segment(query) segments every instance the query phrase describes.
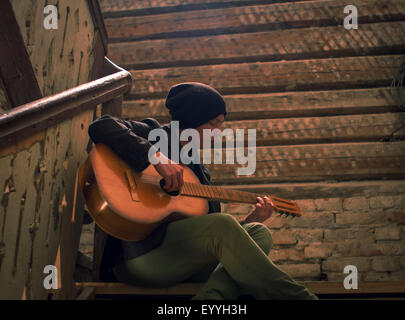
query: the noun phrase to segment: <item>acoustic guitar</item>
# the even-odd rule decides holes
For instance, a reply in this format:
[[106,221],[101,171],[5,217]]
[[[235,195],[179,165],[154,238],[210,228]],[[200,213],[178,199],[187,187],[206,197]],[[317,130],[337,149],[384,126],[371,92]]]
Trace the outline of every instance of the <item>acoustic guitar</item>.
[[[88,157],[80,168],[79,175],[80,188],[84,196],[87,208],[92,218],[103,231],[117,238],[128,241],[135,241],[144,239],[154,231],[160,224],[183,218],[198,216],[208,213],[208,200],[214,200],[225,202],[232,202],[256,204],[258,195],[262,197],[265,195],[242,191],[223,187],[201,184],[198,178],[190,168],[184,165],[183,178],[184,183],[179,191],[170,193],[163,189],[164,181],[152,164],[141,172],[137,172],[108,147],[101,143],[96,143],[90,152]],[[297,204],[291,201],[272,196],[267,196],[272,200],[275,212],[292,216],[301,216],[301,211]]]

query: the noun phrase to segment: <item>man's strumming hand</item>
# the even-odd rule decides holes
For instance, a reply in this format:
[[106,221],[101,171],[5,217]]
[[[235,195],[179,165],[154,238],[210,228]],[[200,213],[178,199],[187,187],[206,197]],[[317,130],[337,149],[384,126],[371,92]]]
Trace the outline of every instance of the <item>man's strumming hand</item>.
[[163,188],[168,192],[180,190],[180,189],[183,184],[183,172],[184,170],[182,166],[166,157],[162,153],[158,152],[155,156],[161,160],[156,164],[154,164],[156,171],[162,176],[165,181]]

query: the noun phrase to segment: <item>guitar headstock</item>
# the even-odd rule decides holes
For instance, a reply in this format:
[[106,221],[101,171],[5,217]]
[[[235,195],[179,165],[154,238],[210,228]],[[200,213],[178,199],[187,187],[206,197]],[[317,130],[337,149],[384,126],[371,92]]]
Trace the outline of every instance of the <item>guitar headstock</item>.
[[286,214],[287,216],[298,217],[303,216],[299,207],[295,202],[276,197],[272,196],[268,196],[272,201],[275,210],[282,215],[282,214]]

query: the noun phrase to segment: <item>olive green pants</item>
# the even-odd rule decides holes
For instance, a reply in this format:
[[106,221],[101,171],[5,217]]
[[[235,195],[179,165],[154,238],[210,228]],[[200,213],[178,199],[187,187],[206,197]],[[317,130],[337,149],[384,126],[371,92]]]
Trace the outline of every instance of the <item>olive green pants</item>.
[[308,289],[294,281],[289,275],[282,271],[273,264],[268,255],[272,246],[272,237],[267,227],[260,223],[249,223],[242,226],[233,216],[225,213],[214,213],[206,215],[179,220],[169,224],[165,238],[160,246],[141,256],[123,262],[114,267],[114,271],[119,281],[140,286],[151,287],[164,287],[173,285],[183,282],[204,282],[203,286],[193,298],[197,300],[216,300],[220,299],[235,300],[242,294],[246,294],[260,300],[279,299],[318,299]]

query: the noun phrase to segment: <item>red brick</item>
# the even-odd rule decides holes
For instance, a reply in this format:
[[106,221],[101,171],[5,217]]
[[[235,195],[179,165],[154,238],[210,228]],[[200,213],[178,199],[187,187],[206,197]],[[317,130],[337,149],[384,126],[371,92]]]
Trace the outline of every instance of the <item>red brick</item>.
[[300,251],[295,249],[287,248],[289,249],[272,250],[270,253],[270,257],[273,262],[286,261],[292,261],[299,262],[305,260],[305,259],[303,251]]
[[322,263],[322,270],[324,271],[339,272],[343,273],[344,271],[345,266],[349,265],[353,265],[357,268],[358,272],[364,272],[369,270],[370,268],[370,264],[371,258],[365,257],[343,257],[341,258],[331,257],[324,261]]
[[370,208],[374,209],[378,209],[391,208],[394,206],[394,198],[391,196],[376,196],[378,197],[373,197],[368,199]]
[[378,251],[380,255],[385,255],[389,256],[394,255],[405,255],[405,240],[402,240],[398,241],[384,241],[380,243],[373,244],[374,250]]
[[399,258],[400,260],[400,266],[404,271],[405,269],[405,256],[403,256]]
[[323,240],[324,229],[313,229],[302,228],[298,229],[295,229],[295,233],[299,241],[306,242],[306,243],[319,242]]
[[371,265],[373,270],[378,271],[389,271],[391,272],[400,270],[400,262],[398,257],[380,256],[378,257],[374,257],[373,256]]
[[400,229],[397,227],[393,225],[392,225],[390,226],[389,226],[378,228],[375,229],[375,239],[378,240],[399,240],[400,238]]
[[401,224],[405,223],[405,211],[395,211],[393,212],[388,212],[386,213],[386,217],[388,222],[393,222]]
[[405,270],[402,270],[393,272],[382,271],[378,272],[374,271],[367,272],[364,277],[364,281],[394,281],[392,282],[399,281],[404,281],[405,279]]
[[272,233],[273,243],[277,245],[284,245],[295,244],[297,243],[297,239],[295,234],[289,229],[285,229],[287,230],[276,231],[278,230],[273,230]]
[[306,200],[297,200],[295,201],[300,208],[303,214],[304,213],[311,212],[315,211],[315,205],[314,200],[310,199]]
[[383,213],[381,212],[368,212],[358,213],[344,212],[346,213],[338,214],[336,216],[336,224],[339,225],[346,225],[350,226],[357,225],[384,224],[385,224],[385,217]]
[[387,272],[378,272],[370,271],[372,272],[367,272],[364,276],[364,281],[390,281],[390,274]]
[[369,206],[365,197],[353,197],[351,198],[344,198],[343,201],[343,209],[346,211],[367,211],[369,208]]
[[333,229],[325,230],[324,233],[324,241],[328,242],[329,241],[338,241],[350,239],[368,239],[372,240],[373,238],[373,234],[368,226],[360,226],[358,227],[351,228]]
[[328,212],[313,212],[309,213],[306,213],[299,217],[292,219],[289,223],[289,225],[293,227],[304,228],[306,227],[311,228],[321,228],[330,227],[334,222],[333,214],[332,214]]
[[285,264],[281,265],[278,265],[279,268],[294,278],[303,278],[310,279],[319,278],[320,276],[320,265],[318,264]]
[[317,211],[322,211],[330,213],[337,213],[342,212],[343,209],[342,204],[342,199],[340,198],[328,198],[326,199],[319,199],[315,200],[315,207]]
[[304,253],[306,258],[319,258],[321,259],[326,258],[330,256],[332,252],[332,250],[331,246],[326,245],[322,244],[315,244],[305,248]]

